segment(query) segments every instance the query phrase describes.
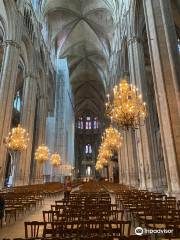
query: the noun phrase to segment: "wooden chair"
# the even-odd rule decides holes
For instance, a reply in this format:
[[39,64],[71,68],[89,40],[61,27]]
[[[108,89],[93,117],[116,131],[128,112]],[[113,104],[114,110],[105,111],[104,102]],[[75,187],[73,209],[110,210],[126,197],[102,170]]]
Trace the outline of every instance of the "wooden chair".
[[30,238],[28,237],[33,238],[43,237],[45,236],[46,224],[45,222],[31,221],[33,222],[26,222],[24,223],[25,227],[25,238]]
[[17,209],[13,207],[5,207],[5,221],[7,222],[8,217],[9,219],[9,224],[12,218],[16,221],[16,219]]
[[[64,226],[64,222],[60,221],[62,222],[51,222],[52,232],[51,231],[52,237],[63,237]],[[46,234],[45,232],[45,236],[48,236]]]
[[116,237],[117,236],[128,236],[130,235],[131,227],[131,221],[120,221],[114,220],[116,221],[111,220],[110,222],[109,220],[112,235]]
[[48,211],[43,211],[43,221],[46,222],[51,222],[59,220],[58,219],[59,211],[54,211],[50,210]]
[[43,221],[47,223],[46,224],[45,234],[50,234],[52,233],[52,229],[51,222],[54,222],[59,220],[59,213],[58,211],[54,211],[48,210],[50,211],[43,211]]

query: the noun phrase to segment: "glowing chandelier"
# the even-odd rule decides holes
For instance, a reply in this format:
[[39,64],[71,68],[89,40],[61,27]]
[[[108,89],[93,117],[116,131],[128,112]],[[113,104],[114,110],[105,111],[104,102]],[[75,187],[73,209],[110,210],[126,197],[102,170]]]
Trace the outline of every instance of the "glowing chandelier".
[[9,136],[5,139],[5,143],[7,147],[10,151],[22,151],[26,149],[28,145],[29,139],[28,132],[27,134],[26,130],[19,125],[16,127],[11,129],[11,130],[8,135]]
[[122,80],[120,84],[115,86],[113,90],[114,99],[113,100],[111,104],[110,100],[108,95],[108,101],[106,104],[106,111],[107,115],[115,125],[124,129],[128,129],[130,128],[135,129],[144,124],[145,119],[147,115],[146,103],[142,101],[142,97],[139,93],[137,88],[131,84],[128,84],[126,80]]
[[111,150],[110,150],[106,144],[102,143],[99,149],[99,153],[97,159],[96,166],[96,170],[98,170],[102,169],[104,165],[107,165],[108,161],[112,156],[113,154]]
[[61,158],[59,154],[57,153],[55,153],[51,155],[51,161],[53,166],[56,167],[60,165],[61,163]]
[[107,128],[104,133],[102,137],[102,142],[106,145],[108,146],[106,147],[113,151],[116,150],[120,149],[120,148],[122,145],[122,141],[123,139],[120,132],[116,129],[111,126],[112,127]]
[[[8,137],[5,138],[5,144],[7,148],[11,158],[10,171],[10,176],[9,176],[8,180],[8,184],[13,185],[13,181],[15,172],[15,170],[17,163],[17,157],[19,152],[23,152],[22,151],[27,149],[29,138],[27,131],[19,125],[16,127],[11,129],[10,133],[9,131]],[[11,180],[10,182],[10,177],[11,175]]]
[[36,160],[41,163],[43,163],[43,161],[47,161],[49,158],[49,151],[48,147],[43,144],[44,145],[40,145],[37,149],[35,153],[35,160]]
[[99,153],[97,159],[96,166],[96,170],[98,171],[102,169],[104,165],[106,165],[111,157],[112,157],[113,153],[113,151],[115,151],[119,150],[122,145],[122,137],[118,130],[112,127],[110,127],[106,129],[102,137],[102,142],[99,149]]

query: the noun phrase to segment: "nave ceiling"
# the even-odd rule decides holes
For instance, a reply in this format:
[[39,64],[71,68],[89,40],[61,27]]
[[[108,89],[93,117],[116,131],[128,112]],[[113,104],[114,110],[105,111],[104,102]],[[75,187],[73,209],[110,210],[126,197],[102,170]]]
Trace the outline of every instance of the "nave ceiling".
[[114,18],[113,18],[116,6],[115,1],[105,0],[48,0],[43,2],[43,12],[47,19],[49,38],[49,43],[52,49],[55,47],[56,53],[59,58],[67,57],[69,66],[71,82],[74,96],[76,116],[79,116],[85,112],[90,112],[101,117],[104,110],[105,93],[109,84],[109,61],[111,54],[111,42],[114,29]]

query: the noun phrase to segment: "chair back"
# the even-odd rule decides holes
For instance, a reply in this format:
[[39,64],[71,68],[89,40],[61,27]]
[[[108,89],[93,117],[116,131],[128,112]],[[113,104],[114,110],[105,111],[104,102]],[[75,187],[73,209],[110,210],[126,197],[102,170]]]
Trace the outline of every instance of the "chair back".
[[46,226],[46,223],[44,222],[33,221],[31,222],[26,222],[24,223],[25,227],[25,238],[31,238],[31,237],[35,238],[40,237],[44,237],[45,230]]

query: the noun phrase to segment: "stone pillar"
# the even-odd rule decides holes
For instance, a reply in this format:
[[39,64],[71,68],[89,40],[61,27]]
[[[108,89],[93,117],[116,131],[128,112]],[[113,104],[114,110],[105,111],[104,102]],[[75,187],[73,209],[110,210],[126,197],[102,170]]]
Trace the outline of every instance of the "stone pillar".
[[7,150],[4,143],[4,140],[7,136],[10,129],[12,113],[13,104],[16,84],[17,73],[18,67],[19,51],[20,47],[18,43],[12,40],[6,40],[4,44],[4,53],[1,71],[0,82],[0,107],[1,105],[0,112],[0,165],[0,188],[3,186],[6,166],[6,156]]
[[[47,107],[46,103],[47,99],[45,96],[40,96],[38,102],[38,112],[37,129],[37,142],[35,150],[36,150],[39,145],[45,144],[46,138],[45,140],[46,132],[46,123],[47,111]],[[43,183],[44,165],[45,164],[40,164],[35,160],[33,158],[34,164],[34,173],[35,183]]]
[[38,145],[45,144],[45,137],[46,133],[45,128],[46,130],[46,125],[47,109],[47,98],[44,96],[40,96],[39,101],[39,105],[38,110],[39,114],[38,129]]
[[123,137],[124,141],[123,139],[124,156],[125,173],[125,184],[130,186],[131,185],[130,172],[130,161],[129,157],[130,153],[127,151],[129,151],[128,146],[129,148],[128,143],[128,133],[126,132],[124,132]]
[[29,134],[29,141],[27,150],[21,153],[16,174],[16,180],[15,185],[29,185],[30,169],[32,153],[32,147],[33,137],[34,125],[35,115],[36,103],[37,85],[35,77],[30,74],[28,75],[27,75],[24,81],[23,98],[23,105],[21,119],[21,125],[26,129]]
[[121,150],[119,150],[118,153],[118,159],[119,173],[119,184],[122,184],[123,182],[123,176],[122,165],[121,154]]
[[127,141],[127,133],[125,132],[122,133],[123,139],[123,144],[118,154],[119,171],[119,183],[121,184],[130,185],[130,181],[129,166],[129,161]]
[[[153,190],[154,188],[153,184],[152,169],[153,169],[152,165],[152,161],[150,145],[150,140],[148,134],[148,129],[147,122],[145,122],[145,125],[140,127],[136,132],[136,141],[138,141],[137,147],[141,148],[137,151],[141,154],[139,154],[139,159],[140,165],[139,163],[141,170],[141,177],[144,176],[140,181],[145,181],[146,183],[141,185],[144,189],[144,187],[149,190]],[[142,55],[142,49],[138,48],[137,49],[137,44],[141,44],[140,40],[138,38],[134,37],[128,40],[128,47],[130,58],[130,63],[131,79],[132,83],[138,87],[140,91],[143,95],[144,100],[146,101],[146,89],[144,89],[143,83],[145,80],[145,76],[144,55]],[[144,159],[140,159],[141,157]],[[139,152],[142,151],[142,153]]]
[[137,163],[137,158],[135,154],[135,152],[133,148],[133,143],[134,145],[133,138],[134,140],[133,135],[132,129],[131,131],[130,129],[127,133],[127,149],[129,164],[129,185],[131,186],[135,186],[133,187],[137,186],[138,177],[137,170],[138,169],[136,163],[137,165],[136,161]]
[[[145,122],[145,133],[147,137],[147,142],[149,151],[150,161],[148,165],[149,167],[150,168],[146,170],[146,181],[150,181],[150,184],[152,181],[152,190],[159,190],[161,187],[161,183],[160,178],[161,176],[158,161],[159,163],[159,160],[157,154],[157,148],[156,150],[157,145],[156,138],[155,140],[153,121],[154,121],[153,117],[154,117],[150,109],[151,105],[150,101],[153,101],[152,96],[153,98],[152,92],[151,94],[152,89],[149,89],[148,81],[153,81],[151,66],[149,65],[145,66],[145,60],[144,51],[143,40],[136,36],[135,36],[131,39],[132,47],[134,52],[135,72],[135,81],[138,87],[143,95],[143,99],[147,104],[148,116]],[[147,182],[147,186],[149,189],[148,185],[149,185]],[[150,96],[151,98],[148,97]]]
[[153,74],[153,78],[157,103],[158,113],[160,122],[160,126],[164,155],[168,186],[168,192],[173,193],[179,193],[180,185],[180,122],[179,93],[178,78],[180,78],[179,69],[178,71],[179,66],[177,54],[177,45],[175,39],[176,37],[174,24],[169,0],[145,0],[143,1],[149,47]]

